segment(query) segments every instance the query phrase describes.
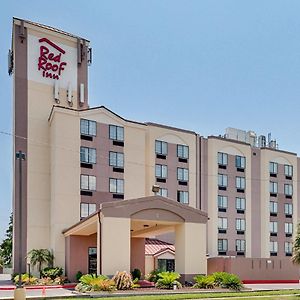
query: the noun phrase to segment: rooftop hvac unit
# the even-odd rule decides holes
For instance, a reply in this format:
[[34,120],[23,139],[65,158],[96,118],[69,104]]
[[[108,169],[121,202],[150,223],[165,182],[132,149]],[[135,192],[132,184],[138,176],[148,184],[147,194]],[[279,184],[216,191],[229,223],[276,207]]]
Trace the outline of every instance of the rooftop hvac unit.
[[266,147],[266,136],[262,135],[261,134],[258,138],[258,147],[261,148]]
[[269,147],[275,149],[277,148],[276,140],[271,140],[269,143]]

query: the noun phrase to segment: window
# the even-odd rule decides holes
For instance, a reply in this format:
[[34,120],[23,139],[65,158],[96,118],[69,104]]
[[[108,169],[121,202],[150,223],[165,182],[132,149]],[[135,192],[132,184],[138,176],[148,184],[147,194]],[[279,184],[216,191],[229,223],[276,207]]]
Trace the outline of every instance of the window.
[[290,242],[285,242],[285,253],[289,255],[293,254],[292,253],[292,243]]
[[270,233],[276,233],[277,235],[278,229],[278,222],[276,221],[272,221],[269,223],[270,229]]
[[80,133],[83,135],[96,136],[96,122],[94,121],[84,119],[80,119]]
[[94,191],[96,190],[96,176],[86,175],[81,175],[80,180],[80,182],[81,190],[85,190]]
[[246,244],[245,240],[238,239],[237,241],[236,239],[236,251],[239,252],[245,252],[245,244]]
[[227,187],[228,179],[227,180],[227,175],[223,174],[218,174],[218,186],[221,187]]
[[270,174],[277,174],[278,172],[278,163],[274,162],[269,162],[269,170]]
[[218,220],[218,229],[221,229],[226,230],[228,225],[227,220],[227,218],[219,217]]
[[228,248],[228,240],[226,239],[218,239],[218,251],[221,252],[226,252]]
[[285,223],[285,233],[291,235],[293,234],[293,223]]
[[120,141],[124,141],[124,128],[119,126],[113,125],[109,125],[109,139],[114,140]]
[[289,203],[285,203],[284,206],[284,211],[286,215],[292,215],[293,213],[293,205]]
[[83,218],[88,217],[88,216],[96,211],[96,204],[85,203],[81,203],[80,206],[80,217]]
[[168,151],[168,146],[167,142],[163,142],[163,141],[156,140],[155,143],[155,153],[161,155],[167,155]]
[[228,200],[227,196],[224,196],[218,195],[218,208],[225,209],[227,208],[228,204]]
[[121,179],[110,178],[109,181],[109,190],[111,193],[124,194],[124,181],[125,180]]
[[158,193],[156,194],[161,196],[164,197],[168,197],[168,190],[165,188],[160,188]]
[[178,191],[177,194],[177,201],[184,204],[188,204],[189,202],[189,195],[188,191]]
[[278,190],[278,184],[277,182],[273,182],[271,181],[269,186],[270,190],[270,193],[277,194]]
[[287,196],[292,196],[293,194],[293,186],[290,184],[284,184],[284,194]]
[[236,197],[236,209],[239,211],[244,211],[245,209],[245,204],[246,206],[245,202],[245,198]]
[[109,165],[115,167],[123,168],[124,166],[124,154],[119,152],[109,152]]
[[270,241],[270,252],[273,253],[277,253],[278,251],[278,242],[276,241]]
[[239,231],[245,231],[245,219],[238,219],[240,218],[236,219],[236,230]]
[[284,165],[284,168],[285,176],[292,177],[293,175],[293,166],[291,165]]
[[236,188],[242,190],[246,189],[245,188],[245,178],[243,177],[238,177],[237,175],[236,180]]
[[96,164],[96,149],[94,148],[85,147],[81,147],[80,150],[80,161],[84,163],[87,163]]
[[239,156],[237,155],[235,160],[236,164],[236,168],[241,169],[245,169],[246,163],[246,158],[242,156]]
[[273,201],[271,201],[269,202],[270,206],[270,213],[273,214],[277,214],[278,212],[278,203]]
[[155,169],[155,176],[158,178],[167,178],[167,166],[165,165],[156,164]]
[[218,165],[225,166],[227,165],[228,161],[228,155],[226,153],[218,152]]
[[185,168],[177,168],[177,180],[182,181],[188,181],[189,179],[189,170]]
[[189,147],[184,145],[177,145],[177,157],[185,159],[188,159],[189,157]]

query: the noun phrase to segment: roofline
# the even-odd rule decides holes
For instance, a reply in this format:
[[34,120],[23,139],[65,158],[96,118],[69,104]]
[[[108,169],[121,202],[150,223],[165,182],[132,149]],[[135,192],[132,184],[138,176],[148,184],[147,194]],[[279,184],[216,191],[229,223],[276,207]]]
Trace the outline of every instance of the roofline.
[[253,149],[264,150],[269,150],[283,153],[295,156],[297,156],[297,153],[292,152],[284,150],[267,147],[254,147],[249,143],[244,142],[232,139],[230,139],[219,136],[217,136],[211,135],[206,138],[208,139],[216,139],[229,142],[240,144],[247,146],[248,146]]
[[149,122],[144,123],[149,126],[153,126],[162,128],[174,130],[182,132],[191,134],[198,135],[196,132],[189,130],[179,128],[167,125],[157,123]]
[[40,23],[35,22],[28,20],[16,17],[13,17],[13,23],[15,20],[20,21],[24,21],[24,22],[29,24],[35,26],[52,31],[58,33],[63,34],[70,37],[87,41],[88,42],[90,42],[91,41],[87,39],[70,33],[56,28],[51,26]]

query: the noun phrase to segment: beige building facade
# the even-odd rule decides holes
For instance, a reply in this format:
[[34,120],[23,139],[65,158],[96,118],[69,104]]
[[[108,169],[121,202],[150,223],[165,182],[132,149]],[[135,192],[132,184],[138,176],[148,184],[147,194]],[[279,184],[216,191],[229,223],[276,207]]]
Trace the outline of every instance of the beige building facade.
[[[22,260],[22,272],[26,270],[25,257],[30,250],[45,248],[53,251],[56,265],[63,267],[71,280],[77,272],[112,275],[118,270],[132,270],[137,267],[144,273],[149,272],[150,266],[157,267],[157,259],[145,256],[145,238],[155,238],[170,242],[175,246],[175,252],[158,253],[162,259],[174,260],[174,269],[180,273],[183,281],[189,281],[197,274],[205,274],[218,266],[220,271],[225,264],[220,262],[220,258],[235,257],[242,259],[287,259],[291,254],[292,241],[297,223],[299,210],[297,185],[299,169],[299,160],[296,154],[235,139],[230,136],[205,138],[192,131],[148,122],[143,123],[125,119],[103,106],[90,108],[88,104],[88,67],[91,63],[91,51],[88,40],[51,27],[15,18],[13,22],[12,47],[10,54],[10,71],[14,80],[14,152],[22,151],[26,155],[20,175],[18,159],[14,161],[14,269],[18,272],[18,264]],[[20,178],[23,184],[20,191]]]

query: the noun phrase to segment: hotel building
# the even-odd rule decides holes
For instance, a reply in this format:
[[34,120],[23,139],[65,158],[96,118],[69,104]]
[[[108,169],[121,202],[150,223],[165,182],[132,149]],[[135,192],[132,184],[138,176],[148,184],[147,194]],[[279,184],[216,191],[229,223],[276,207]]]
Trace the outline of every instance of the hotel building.
[[[181,274],[183,280],[190,280],[196,274],[205,274],[212,271],[235,271],[245,279],[276,279],[279,275],[292,280],[298,275],[298,269],[292,266],[290,260],[292,241],[298,218],[297,189],[299,160],[296,154],[278,150],[273,141],[266,145],[262,136],[257,140],[253,134],[231,129],[222,137],[210,136],[206,138],[192,131],[153,123],[143,123],[125,119],[103,106],[91,108],[88,103],[88,67],[91,62],[91,50],[88,40],[51,27],[24,20],[13,18],[12,48],[9,55],[9,73],[14,75],[14,153],[21,151],[26,155],[25,160],[14,160],[14,270],[18,271],[19,260],[22,259],[22,272],[26,269],[25,255],[32,249],[48,248],[54,253],[55,265],[63,266],[69,279],[73,279],[77,271],[112,275],[118,270],[141,269],[144,274],[165,262]],[[149,246],[155,239],[160,246],[157,252],[151,252]],[[234,268],[242,265],[248,270],[247,274]],[[18,171],[21,162],[22,172]]]

